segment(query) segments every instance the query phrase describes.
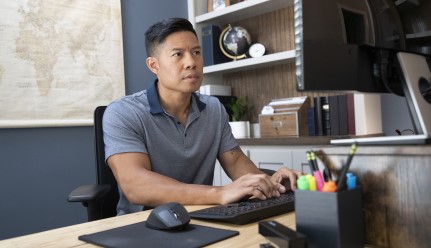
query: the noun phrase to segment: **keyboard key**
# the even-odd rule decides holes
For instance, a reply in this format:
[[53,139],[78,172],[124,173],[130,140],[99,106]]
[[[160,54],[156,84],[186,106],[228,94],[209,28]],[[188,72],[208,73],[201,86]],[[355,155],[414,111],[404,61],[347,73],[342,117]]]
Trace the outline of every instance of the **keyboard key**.
[[258,221],[278,215],[294,211],[294,191],[289,191],[277,198],[273,198],[262,200],[255,198],[236,203],[215,206],[195,211],[189,213],[191,218],[221,221],[237,224],[246,224]]

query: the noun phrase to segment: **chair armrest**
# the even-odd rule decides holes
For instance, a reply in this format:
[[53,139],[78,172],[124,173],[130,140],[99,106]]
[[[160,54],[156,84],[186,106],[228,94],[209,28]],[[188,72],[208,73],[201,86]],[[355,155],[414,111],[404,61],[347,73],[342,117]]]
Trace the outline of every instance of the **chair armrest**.
[[68,198],[68,202],[88,202],[97,200],[103,197],[108,193],[111,188],[111,186],[106,184],[102,184],[98,185],[86,185],[80,186],[72,191],[69,195]]

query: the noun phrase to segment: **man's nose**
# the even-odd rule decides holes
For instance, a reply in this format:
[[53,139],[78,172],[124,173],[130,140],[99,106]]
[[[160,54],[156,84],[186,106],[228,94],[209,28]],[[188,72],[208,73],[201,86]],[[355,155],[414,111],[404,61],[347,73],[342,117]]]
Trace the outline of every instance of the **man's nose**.
[[187,53],[185,57],[185,67],[188,69],[192,69],[196,68],[196,63],[197,65],[196,60],[197,58],[191,54],[189,53]]

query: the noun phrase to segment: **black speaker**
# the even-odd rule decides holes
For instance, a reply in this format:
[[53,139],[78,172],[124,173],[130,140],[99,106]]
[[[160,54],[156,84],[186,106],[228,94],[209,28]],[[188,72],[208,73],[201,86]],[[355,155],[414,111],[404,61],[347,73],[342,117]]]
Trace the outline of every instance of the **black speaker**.
[[220,28],[218,26],[210,24],[202,27],[202,49],[204,64],[204,66],[208,66],[226,62],[231,61],[231,60],[223,54],[219,46],[219,40],[221,32]]

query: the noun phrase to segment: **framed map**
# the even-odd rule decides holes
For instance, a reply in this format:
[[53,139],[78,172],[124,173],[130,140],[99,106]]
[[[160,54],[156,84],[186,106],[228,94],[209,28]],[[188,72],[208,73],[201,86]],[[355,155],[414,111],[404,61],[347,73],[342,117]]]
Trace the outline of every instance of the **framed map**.
[[97,105],[105,105],[125,94],[125,89],[122,32],[120,0],[76,0],[72,1],[56,0],[7,0],[0,3],[0,128],[92,125],[93,112]]

